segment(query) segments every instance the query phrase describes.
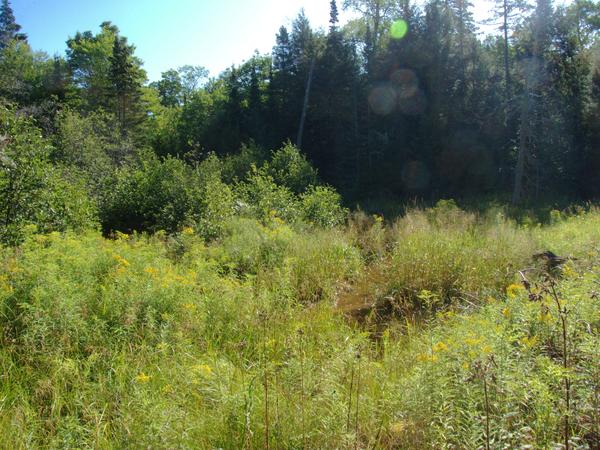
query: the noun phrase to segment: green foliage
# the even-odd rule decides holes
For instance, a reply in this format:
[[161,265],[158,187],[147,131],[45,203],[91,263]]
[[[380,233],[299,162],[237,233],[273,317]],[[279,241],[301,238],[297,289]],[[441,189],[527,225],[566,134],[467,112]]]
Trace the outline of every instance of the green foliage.
[[169,70],[162,73],[161,78],[158,82],[152,83],[159,93],[161,104],[166,107],[175,107],[180,105],[182,101],[182,91],[183,89],[180,74],[175,70]]
[[329,187],[321,186],[311,186],[306,192],[301,195],[301,207],[304,220],[322,227],[333,227],[341,225],[345,220],[349,212],[341,206],[341,197],[336,191]]
[[103,178],[110,175],[112,168],[123,165],[134,154],[134,148],[131,141],[122,137],[115,117],[111,114],[99,112],[84,116],[70,110],[64,110],[57,118],[57,132],[55,136],[55,150],[53,154],[53,159],[61,163],[75,166],[88,173],[91,183],[97,183]]
[[67,40],[67,59],[74,84],[79,90],[78,99],[82,107],[88,110],[100,107],[108,108],[110,86],[110,59],[115,38],[119,32],[118,28],[109,22],[104,22],[101,26],[101,31],[96,36],[90,31],[79,33]]
[[99,224],[97,207],[95,202],[90,199],[85,181],[86,177],[70,168],[48,166],[46,170],[43,191],[39,193],[39,197],[36,203],[36,209],[33,215],[32,222],[36,227],[37,232],[44,233],[69,230],[82,231],[88,229],[97,229]]
[[27,43],[18,40],[14,40],[9,42],[0,55],[0,97],[16,102],[27,105],[34,101],[45,97],[44,92],[47,88],[46,84],[52,69],[52,65],[48,61],[47,55],[37,52],[33,52]]
[[216,238],[222,235],[227,222],[234,215],[234,194],[233,189],[222,181],[222,164],[214,154],[206,158],[196,169],[193,175],[192,214],[191,216],[200,235],[208,239]]
[[260,170],[254,168],[247,181],[238,185],[238,189],[239,196],[242,202],[242,213],[246,212],[261,221],[268,222],[276,217],[282,219],[287,222],[293,222],[297,220],[299,216],[299,206],[298,201],[293,194],[287,187],[276,184],[274,179]]
[[286,187],[296,194],[299,194],[307,190],[309,186],[317,184],[317,172],[307,160],[305,155],[301,153],[298,149],[288,142],[285,146],[273,153],[269,162],[265,163],[264,168],[265,172],[278,184]]
[[267,158],[266,152],[262,148],[251,142],[248,144],[243,144],[239,152],[237,153],[227,155],[223,157],[223,177],[226,182],[231,183],[238,181],[244,181],[248,175],[252,173],[252,167],[261,167]]
[[0,7],[0,51],[3,51],[13,40],[24,41],[27,39],[27,35],[20,33],[21,27],[18,23],[17,25],[12,9],[8,0],[2,0],[2,3]]
[[195,169],[176,158],[168,157],[162,161],[151,153],[140,154],[141,161],[139,166],[129,166],[118,170],[113,184],[108,185],[102,199],[101,214],[102,223],[105,231],[119,231],[123,232],[142,231],[155,232],[161,230],[171,233],[178,231],[187,226],[196,226],[198,231],[206,238],[214,238],[220,234],[223,222],[233,214],[233,196],[230,188],[221,182],[219,162],[213,157],[207,159]]
[[141,69],[139,61],[133,56],[135,47],[128,44],[126,37],[115,36],[110,63],[109,77],[111,84],[111,91],[114,96],[116,114],[122,129],[124,133],[130,132],[145,119],[145,111],[142,110],[140,101],[141,97],[141,89],[142,83],[146,81],[145,72]]
[[105,230],[116,230],[127,232],[147,230],[152,231],[164,230],[168,232],[178,231],[190,219],[191,199],[186,189],[190,177],[189,170],[182,161],[172,158],[167,158],[162,162],[152,154],[142,155],[141,167],[126,167],[118,170],[114,186],[109,187],[101,209],[101,219]]
[[68,228],[78,229],[95,225],[95,211],[80,181],[68,181],[64,172],[50,164],[49,158],[52,148],[29,119],[18,116],[12,110],[0,108],[0,242],[7,244],[18,244],[23,237],[23,226],[28,225],[36,225],[40,231],[64,230]]

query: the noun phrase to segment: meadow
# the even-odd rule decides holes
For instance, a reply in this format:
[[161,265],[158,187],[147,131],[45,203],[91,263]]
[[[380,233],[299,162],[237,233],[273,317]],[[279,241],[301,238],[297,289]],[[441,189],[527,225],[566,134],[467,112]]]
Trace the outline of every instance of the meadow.
[[[512,221],[501,207],[475,214],[461,210],[452,202],[442,202],[432,209],[412,208],[394,222],[355,211],[344,224],[329,228],[289,224],[274,213],[262,220],[234,216],[226,221],[220,239],[204,240],[190,227],[177,233],[117,234],[107,238],[95,231],[40,234],[29,228],[21,245],[0,250],[0,440],[3,448],[221,448],[488,449],[563,448],[598,449],[600,434],[600,211],[594,208],[551,213],[545,225]],[[549,274],[545,263],[531,257],[547,249],[569,259]]]

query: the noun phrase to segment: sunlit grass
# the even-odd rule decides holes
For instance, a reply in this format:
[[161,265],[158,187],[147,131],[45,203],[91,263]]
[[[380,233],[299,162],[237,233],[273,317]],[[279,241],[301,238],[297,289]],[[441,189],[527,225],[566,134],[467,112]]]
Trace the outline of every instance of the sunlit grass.
[[[572,437],[581,445],[596,432],[600,317],[598,311],[600,216],[596,211],[558,219],[546,227],[519,227],[501,217],[483,218],[445,204],[431,210],[414,210],[387,227],[380,218],[357,215],[345,229],[300,231],[278,221],[268,224],[236,219],[227,225],[228,231],[221,241],[206,244],[191,229],[174,236],[125,236],[109,241],[96,234],[31,236],[20,249],[2,251],[0,270],[1,381],[0,440],[3,448],[264,448],[267,441],[272,448],[481,448],[489,438],[496,446],[546,448],[559,444],[564,410],[559,320],[551,300],[531,301],[516,270],[534,266],[530,255],[544,249],[575,257],[563,272],[559,287],[561,298],[569,310],[569,350],[572,356],[572,394],[577,406],[571,417]],[[397,308],[373,333],[369,323],[360,326],[340,312],[340,301],[351,296],[367,303],[390,297]]]

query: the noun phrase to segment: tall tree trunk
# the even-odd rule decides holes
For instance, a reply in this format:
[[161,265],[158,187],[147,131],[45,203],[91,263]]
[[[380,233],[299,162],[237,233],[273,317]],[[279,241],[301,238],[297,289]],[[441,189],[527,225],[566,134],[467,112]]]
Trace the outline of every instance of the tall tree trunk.
[[296,145],[300,149],[302,146],[303,136],[307,112],[309,101],[310,92],[315,68],[316,60],[316,56],[313,56],[310,67],[305,93],[302,112],[300,122]]
[[507,95],[510,91],[510,86],[511,82],[510,78],[509,61],[509,52],[508,29],[508,0],[504,0],[503,7],[503,20],[504,42],[504,59],[505,79]]
[[[526,82],[521,113],[521,122],[519,150],[515,172],[515,181],[513,195],[513,205],[522,201],[524,192],[524,181],[526,176],[527,162],[531,160],[532,154],[531,150],[532,138],[531,121],[538,107],[536,99],[536,94],[538,93],[543,63],[543,57],[542,44],[547,37],[544,33],[544,28],[547,24],[543,23],[546,17],[542,16],[542,12],[539,7],[540,1],[538,0],[538,8],[536,14],[534,38],[531,61],[529,62],[529,66],[526,70]],[[537,172],[536,191],[539,189],[539,172]]]
[[527,86],[527,92],[525,92],[521,114],[520,137],[519,149],[517,158],[517,162],[515,172],[515,179],[512,202],[515,205],[519,204],[523,198],[523,189],[526,163],[529,158],[529,148],[531,132],[530,120],[531,114],[531,109],[530,86]]

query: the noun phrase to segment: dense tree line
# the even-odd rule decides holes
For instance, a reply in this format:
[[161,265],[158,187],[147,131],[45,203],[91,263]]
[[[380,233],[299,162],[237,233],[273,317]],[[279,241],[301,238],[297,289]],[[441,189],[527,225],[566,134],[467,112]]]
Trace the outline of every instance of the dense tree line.
[[[215,155],[223,167],[218,172],[232,183],[244,182],[257,170],[277,184],[275,173],[267,174],[270,150],[294,143],[316,169],[320,180],[337,188],[349,204],[370,199],[430,199],[488,194],[511,196],[515,204],[557,195],[588,199],[600,196],[600,48],[598,44],[600,5],[598,1],[578,0],[564,6],[554,6],[551,0],[497,0],[487,26],[497,31],[483,35],[472,14],[473,4],[467,0],[430,0],[418,4],[410,0],[345,0],[341,5],[331,0],[328,30],[314,30],[302,11],[289,26],[282,26],[275,37],[271,55],[253,54],[248,60],[211,79],[203,67],[187,66],[166,71],[159,80],[149,84],[141,61],[135,54],[135,48],[110,21],[100,25],[99,31],[78,32],[67,40],[66,55],[53,57],[31,50],[7,0],[0,6],[0,104],[38,129],[50,147],[45,158],[51,165],[80,178],[98,205],[114,202],[104,212],[124,209],[129,198],[120,203],[102,186],[133,186],[130,178],[164,166],[185,179]],[[139,211],[122,223],[129,210],[118,219],[103,219],[109,228],[141,228]],[[341,27],[338,8],[355,11],[354,19]]]

